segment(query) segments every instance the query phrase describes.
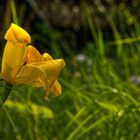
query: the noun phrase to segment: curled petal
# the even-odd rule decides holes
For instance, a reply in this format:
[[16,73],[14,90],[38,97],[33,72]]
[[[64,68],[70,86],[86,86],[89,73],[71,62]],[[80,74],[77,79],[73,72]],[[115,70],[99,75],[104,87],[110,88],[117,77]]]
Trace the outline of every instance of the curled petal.
[[23,29],[15,24],[12,23],[10,27],[6,33],[5,35],[5,39],[12,42],[26,43],[30,43],[31,42],[31,38],[29,34]]
[[[62,90],[61,86],[57,80],[55,80],[54,84],[51,86],[50,91],[54,93],[56,97],[57,96],[61,95]],[[53,59],[52,56],[47,53],[44,53],[42,56],[41,62],[42,61],[52,60]],[[46,93],[46,98],[49,98],[47,96],[49,95],[47,94]]]
[[2,76],[5,81],[9,83],[12,83],[12,81],[16,76],[17,74],[20,70],[22,66],[25,62],[25,58],[26,50],[27,48],[25,43],[15,43],[8,41],[7,42],[5,46],[4,52],[2,60],[2,71],[1,69]]
[[24,84],[22,83],[30,85],[34,87],[42,87],[46,89],[46,92],[49,92],[49,86],[50,84],[47,78],[45,73],[44,72],[44,71],[39,68],[34,64],[28,64],[24,66],[23,66],[21,70],[13,81],[13,84]]
[[64,66],[65,63],[64,62],[62,59],[58,59],[54,60],[50,60],[43,62],[36,62],[24,65],[18,74],[13,82],[15,84],[19,84],[24,83],[28,84],[32,86],[38,87],[42,87],[45,88],[46,92],[46,97],[48,97],[50,90],[51,86],[52,87],[52,91],[55,91],[53,90],[56,86],[56,91],[57,89],[60,91],[59,87],[58,89],[57,87],[59,86],[56,82],[56,85],[54,88],[52,86],[54,83],[57,77]]
[[30,45],[27,47],[26,61],[26,63],[37,62],[41,61],[42,56],[41,55],[38,50],[34,47]]
[[55,80],[54,84],[51,86],[50,91],[54,93],[56,97],[57,96],[61,95],[61,90],[62,92],[61,86],[57,80]]
[[35,65],[45,72],[46,75],[48,80],[50,81],[50,88],[54,82],[63,68],[65,64],[64,60],[62,59],[54,59],[52,60],[51,60],[40,62],[35,63]]
[[51,59],[53,59],[52,56],[47,53],[44,53],[42,56],[41,61],[53,60]]

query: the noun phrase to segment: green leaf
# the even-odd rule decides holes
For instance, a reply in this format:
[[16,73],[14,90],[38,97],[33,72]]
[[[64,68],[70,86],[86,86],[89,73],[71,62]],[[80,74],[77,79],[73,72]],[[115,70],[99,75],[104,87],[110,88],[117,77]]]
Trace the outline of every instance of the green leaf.
[[12,86],[7,84],[3,81],[1,77],[0,78],[0,107],[4,104],[8,97],[11,92]]

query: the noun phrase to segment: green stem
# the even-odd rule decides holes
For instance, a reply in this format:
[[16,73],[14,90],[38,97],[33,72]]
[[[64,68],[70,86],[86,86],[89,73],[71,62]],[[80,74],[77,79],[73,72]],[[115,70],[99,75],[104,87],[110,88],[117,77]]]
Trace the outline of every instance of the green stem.
[[4,91],[0,93],[0,109],[2,106],[5,102],[10,94],[12,87],[11,85],[7,84],[6,85],[3,90]]

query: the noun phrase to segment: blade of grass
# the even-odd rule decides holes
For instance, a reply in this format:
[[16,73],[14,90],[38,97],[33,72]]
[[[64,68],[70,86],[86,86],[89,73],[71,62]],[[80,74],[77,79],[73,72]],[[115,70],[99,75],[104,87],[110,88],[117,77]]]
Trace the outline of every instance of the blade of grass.
[[[69,136],[66,140],[73,140],[73,139],[78,132],[78,130],[79,132],[81,128],[94,116],[92,115],[90,115],[86,117],[85,120],[83,120],[80,124]],[[86,129],[85,128],[85,130],[86,130]]]
[[78,139],[83,136],[83,135],[87,133],[102,123],[107,120],[110,116],[109,114],[108,116],[104,116],[100,119],[96,121],[96,122],[92,124],[83,131],[76,136],[76,139]]
[[1,108],[3,104],[4,104],[11,92],[12,86],[7,84],[3,81],[1,81],[0,85],[1,89],[0,96],[0,108]]
[[[75,117],[71,112],[67,111],[66,114],[70,117],[71,121],[72,119],[74,124],[78,125],[82,122],[77,119],[75,119],[73,120],[74,116]],[[84,127],[81,127],[81,129],[84,129]],[[70,127],[70,126],[69,125],[69,127]]]
[[18,25],[17,10],[16,12],[16,9],[15,0],[11,0],[11,8],[13,20],[14,23]]
[[15,124],[8,112],[6,108],[4,106],[3,108],[4,110],[13,128],[16,135],[16,140],[21,140],[21,135],[19,133],[18,129],[17,129]]
[[101,29],[98,29],[98,35],[99,49],[99,53],[102,58],[105,54],[105,50],[104,46],[103,35]]
[[87,8],[86,3],[84,7],[85,15],[86,15],[88,24],[92,35],[94,42],[95,40],[96,47],[98,47],[98,38],[95,26],[91,16],[88,10],[88,6]]
[[109,45],[123,44],[128,44],[136,42],[139,42],[140,41],[140,37],[138,36],[139,37],[128,38],[116,40],[109,43]]
[[[112,18],[110,16],[109,21],[110,25],[111,25],[114,36],[116,41],[121,40],[121,37],[118,31],[117,30],[116,26]],[[122,55],[122,50],[123,52],[122,48],[122,44],[120,41],[117,45],[117,53],[118,57],[121,57]]]
[[73,116],[71,120],[66,127],[64,131],[66,131],[74,122],[78,122],[75,120],[79,120],[78,119],[84,112],[86,108],[87,107],[84,107],[80,109],[77,114]]

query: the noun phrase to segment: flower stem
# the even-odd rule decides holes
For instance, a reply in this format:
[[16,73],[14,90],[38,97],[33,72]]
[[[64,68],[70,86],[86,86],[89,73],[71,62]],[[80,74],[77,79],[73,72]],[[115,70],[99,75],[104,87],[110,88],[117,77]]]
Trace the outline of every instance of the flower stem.
[[3,88],[3,92],[0,93],[0,109],[2,106],[5,102],[10,94],[12,87],[11,85],[7,84],[6,84],[4,88],[3,86],[4,90]]

